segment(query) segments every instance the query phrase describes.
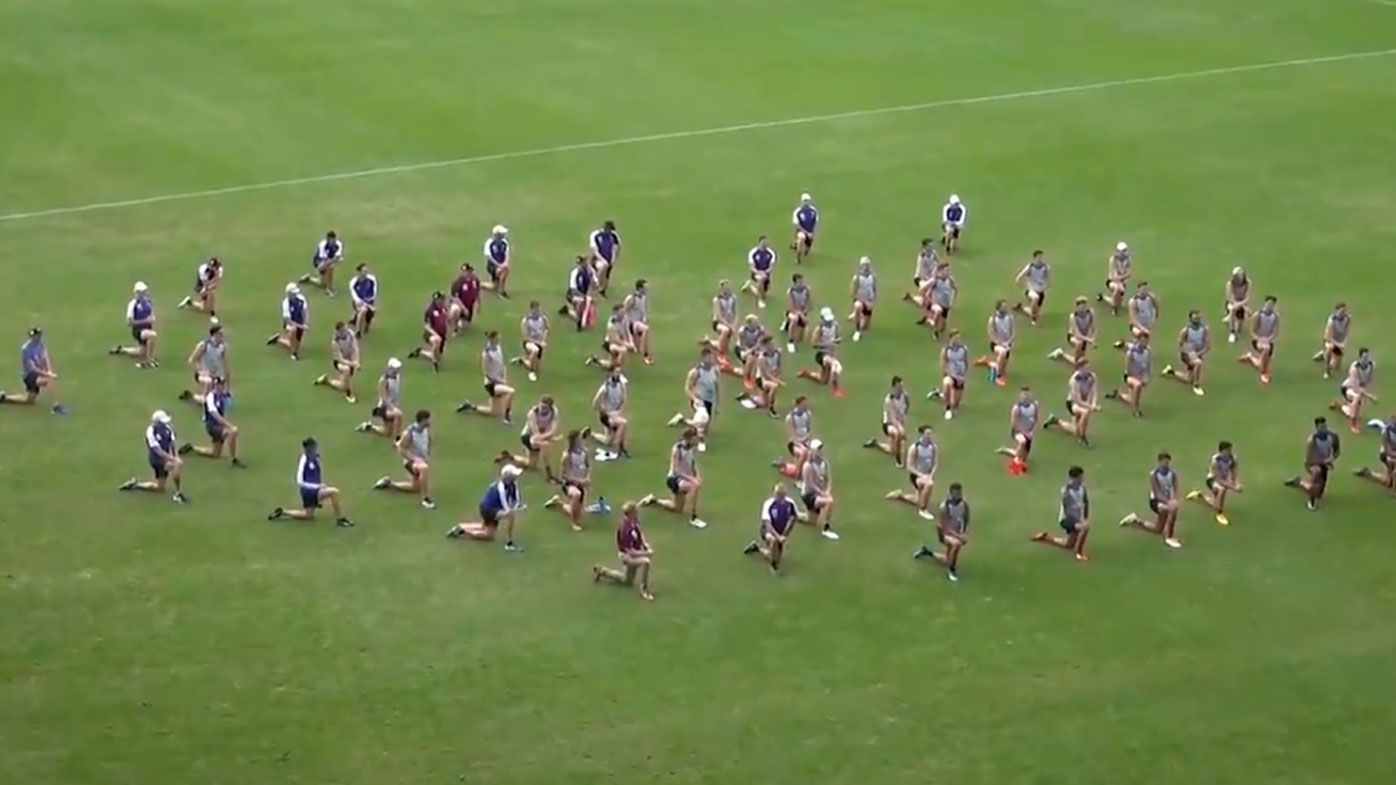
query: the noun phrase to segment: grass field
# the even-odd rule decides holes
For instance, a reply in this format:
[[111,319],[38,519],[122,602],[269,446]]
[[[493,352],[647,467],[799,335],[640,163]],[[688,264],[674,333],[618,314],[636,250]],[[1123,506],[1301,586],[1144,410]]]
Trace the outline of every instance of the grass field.
[[[1325,510],[1313,515],[1279,481],[1296,471],[1307,426],[1335,391],[1308,360],[1333,301],[1346,299],[1380,363],[1396,352],[1388,255],[1396,240],[1396,8],[1365,0],[692,1],[562,0],[245,0],[239,2],[0,0],[0,335],[17,345],[30,324],[43,324],[71,418],[0,406],[0,782],[19,783],[997,783],[1378,783],[1394,778],[1396,502],[1348,471],[1375,458],[1375,436],[1350,437]],[[310,247],[330,227],[346,238],[351,260],[375,264],[386,308],[365,348],[370,368],[414,346],[422,304],[500,221],[512,228],[515,300],[488,303],[482,323],[515,335],[523,299],[554,304],[571,257],[600,219],[616,219],[628,246],[622,277],[651,279],[660,364],[633,371],[636,461],[597,467],[599,489],[614,502],[661,489],[668,430],[715,278],[739,275],[757,233],[784,238],[800,191],[812,190],[823,212],[822,242],[808,270],[818,298],[841,308],[855,258],[877,258],[885,293],[900,287],[946,193],[959,192],[972,208],[956,322],[982,348],[982,320],[1033,247],[1048,249],[1057,278],[1047,326],[1022,337],[1015,376],[1055,408],[1066,383],[1062,367],[1039,359],[1058,341],[1069,296],[1096,289],[1110,244],[1125,238],[1160,296],[1169,335],[1193,306],[1218,319],[1224,272],[1243,262],[1287,319],[1274,384],[1265,389],[1219,345],[1206,398],[1156,382],[1145,421],[1107,407],[1089,452],[1060,437],[1040,437],[1033,474],[1009,479],[994,455],[1011,395],[974,378],[963,417],[939,426],[943,481],[963,481],[977,518],[959,586],[909,555],[931,530],[909,510],[880,500],[904,475],[858,445],[873,434],[887,377],[906,375],[918,400],[935,378],[934,348],[890,297],[870,337],[845,351],[850,396],[814,395],[819,428],[834,460],[842,542],[797,537],[782,578],[741,557],[784,440],[775,422],[727,404],[705,459],[707,532],[651,513],[657,603],[590,586],[588,566],[614,557],[609,518],[577,536],[539,505],[548,490],[531,478],[520,556],[442,540],[447,523],[474,510],[495,450],[516,445],[516,431],[449,411],[477,389],[477,335],[456,344],[441,376],[407,365],[406,403],[437,412],[437,512],[366,490],[398,465],[385,445],[351,432],[365,412],[309,385],[325,364],[328,324],[346,305],[312,293],[313,348],[299,365],[260,344],[277,323],[281,286],[305,270]],[[196,461],[188,473],[189,508],[111,490],[145,468],[141,437],[151,409],[170,409],[182,434],[202,437],[194,409],[176,400],[202,319],[173,310],[200,258],[216,252],[230,267],[224,293],[248,472]],[[1184,509],[1181,552],[1107,524],[1142,506],[1154,452],[1168,448],[1191,486],[1219,438],[1235,440],[1249,487],[1222,529],[1198,508]],[[264,523],[267,509],[292,502],[298,442],[313,433],[359,527]],[[1055,491],[1071,462],[1089,470],[1098,529],[1089,566],[1026,541],[1055,522]],[[125,336],[121,312],[135,279],[151,283],[161,315],[164,369],[143,373],[103,352]],[[597,340],[561,332],[532,396],[554,392],[576,425],[599,377],[579,362]]]

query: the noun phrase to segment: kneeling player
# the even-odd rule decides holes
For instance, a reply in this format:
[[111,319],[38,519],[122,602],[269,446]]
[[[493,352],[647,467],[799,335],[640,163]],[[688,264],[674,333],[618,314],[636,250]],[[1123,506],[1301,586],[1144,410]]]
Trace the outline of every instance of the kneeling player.
[[970,508],[963,496],[962,484],[955,482],[949,486],[947,496],[940,505],[937,517],[937,538],[945,549],[943,554],[924,544],[914,553],[913,558],[928,557],[947,568],[947,577],[953,582],[958,582],[959,578],[957,568],[959,555],[969,539],[968,532],[970,525]]
[[171,424],[171,417],[161,409],[152,414],[151,425],[146,429],[145,438],[148,462],[152,470],[154,479],[149,481],[139,481],[133,478],[119,486],[119,491],[139,491],[157,493],[164,493],[168,482],[172,482],[175,489],[171,499],[176,503],[183,504],[189,501],[182,491],[182,475],[183,463],[176,453],[176,437]]
[[1364,401],[1377,402],[1376,398],[1369,390],[1374,375],[1375,365],[1371,358],[1369,348],[1363,347],[1358,350],[1358,356],[1351,364],[1346,378],[1339,391],[1339,397],[1332,402],[1330,408],[1343,414],[1348,417],[1351,432],[1355,434],[1361,431],[1361,409]]
[[371,432],[387,437],[395,442],[401,433],[403,416],[401,389],[401,361],[396,358],[390,358],[378,383],[378,396],[377,403],[372,411],[372,416],[381,421],[381,424],[368,421],[360,423],[356,430],[360,432]]
[[1086,544],[1090,529],[1089,519],[1090,513],[1090,502],[1084,479],[1084,469],[1078,466],[1069,468],[1067,481],[1060,491],[1059,524],[1065,535],[1055,536],[1043,530],[1032,536],[1033,541],[1072,551],[1078,561],[1087,561]]
[[1338,434],[1329,429],[1326,418],[1320,417],[1314,420],[1314,430],[1306,440],[1305,449],[1305,475],[1292,477],[1284,482],[1286,486],[1302,490],[1307,495],[1306,505],[1311,511],[1316,510],[1325,493],[1328,479],[1332,469],[1341,452],[1341,443]]
[[203,420],[210,442],[209,446],[195,445],[189,442],[181,446],[178,451],[181,456],[192,453],[205,457],[221,459],[226,444],[232,467],[245,468],[245,464],[238,458],[239,428],[228,419],[226,414],[231,398],[224,379],[215,377],[211,391],[205,396]]
[[1095,313],[1085,296],[1076,297],[1073,310],[1068,316],[1067,347],[1054,349],[1048,356],[1048,360],[1058,360],[1073,366],[1086,359],[1087,350],[1096,345],[1097,333]]
[[505,528],[506,551],[514,552],[520,550],[514,541],[515,526],[518,513],[525,508],[518,482],[523,470],[513,465],[506,465],[501,468],[498,480],[489,485],[478,506],[480,520],[457,523],[448,530],[447,537],[452,539],[465,538],[477,541],[494,541],[501,523]]
[[825,539],[838,540],[840,535],[833,530],[831,518],[835,503],[835,498],[832,491],[832,474],[830,465],[822,450],[823,442],[817,438],[809,442],[809,453],[804,463],[801,480],[801,499],[806,509],[806,514],[799,520],[819,527],[820,533]]
[[268,516],[268,520],[288,519],[306,521],[314,520],[318,509],[327,502],[333,508],[337,526],[346,528],[354,525],[343,511],[339,488],[324,484],[322,466],[317,442],[313,437],[302,441],[303,453],[299,460],[296,473],[298,489],[301,497],[301,507],[289,509],[277,507]]
[[409,479],[402,481],[394,481],[388,476],[381,477],[373,486],[375,490],[388,490],[419,495],[421,507],[430,510],[436,506],[431,497],[430,484],[431,414],[426,410],[419,410],[415,416],[414,422],[407,427],[397,439],[396,448]]
[[628,355],[635,351],[634,341],[623,304],[616,304],[612,309],[612,313],[608,320],[602,346],[606,356],[589,355],[586,361],[586,365],[595,365],[605,370],[622,369]]
[[452,299],[448,314],[452,333],[457,335],[464,329],[472,324],[479,305],[482,284],[472,264],[461,264],[460,273],[451,286]]
[[191,309],[207,313],[216,317],[217,303],[217,290],[223,275],[223,265],[217,257],[211,257],[206,261],[198,266],[192,294],[183,298],[177,306],[180,309]]
[[998,454],[1009,456],[1009,473],[1020,474],[1027,472],[1029,458],[1032,448],[1039,419],[1040,406],[1028,387],[1024,387],[1020,390],[1019,397],[1010,408],[1010,431],[1011,445],[998,448]]
[[1378,455],[1380,467],[1377,471],[1364,467],[1355,472],[1356,476],[1373,481],[1396,493],[1396,414],[1384,422],[1375,419],[1371,424],[1380,428],[1381,444]]
[[1311,358],[1316,362],[1322,362],[1324,366],[1324,378],[1328,379],[1340,367],[1344,354],[1346,343],[1351,331],[1351,318],[1345,303],[1339,301],[1325,323],[1320,351]]
[[511,463],[523,469],[541,468],[547,481],[551,483],[557,481],[555,472],[548,454],[549,447],[557,441],[561,428],[560,413],[552,396],[544,396],[526,413],[526,422],[520,436],[520,441],[524,448],[524,453],[515,455],[503,450],[496,459],[499,463]]
[[1065,420],[1050,413],[1042,425],[1047,430],[1054,429],[1075,437],[1083,446],[1090,446],[1088,433],[1091,418],[1094,413],[1099,411],[1097,377],[1088,362],[1082,360],[1076,367],[1068,382],[1067,412]]
[[328,374],[322,374],[313,383],[318,386],[327,386],[342,393],[347,403],[354,404],[357,400],[353,391],[352,380],[360,367],[360,357],[359,344],[355,333],[343,321],[335,323],[331,344],[333,378]]
[[1025,288],[1025,302],[1016,305],[1015,310],[1026,313],[1032,325],[1037,326],[1044,306],[1051,279],[1050,265],[1046,262],[1043,251],[1035,250],[1030,260],[1018,274],[1015,279],[1015,283]]
[[1184,371],[1182,375],[1178,374],[1172,365],[1166,365],[1162,371],[1162,375],[1190,386],[1195,394],[1199,396],[1204,395],[1202,383],[1205,358],[1211,348],[1210,329],[1204,321],[1201,312],[1194,310],[1189,313],[1188,322],[1180,331],[1178,338],[1179,357]]
[[813,205],[811,194],[803,193],[797,206],[792,213],[792,222],[794,229],[794,237],[790,247],[795,253],[795,262],[800,265],[811,254],[815,239],[819,220],[818,209]]
[[919,430],[918,440],[914,442],[906,449],[905,465],[909,472],[911,491],[907,492],[895,490],[886,495],[886,499],[902,502],[917,508],[919,516],[927,520],[934,520],[935,516],[931,511],[931,507],[936,473],[939,465],[939,449],[930,425],[923,425]]
[[802,274],[797,273],[792,276],[792,282],[787,291],[787,307],[785,319],[782,328],[787,340],[786,348],[788,353],[795,353],[797,346],[803,343],[812,305],[812,293]]
[[368,333],[376,315],[378,288],[377,280],[366,264],[359,264],[356,268],[356,275],[351,279],[349,288],[352,307],[352,320],[355,336],[361,338]]
[[1141,405],[1143,393],[1151,378],[1152,356],[1148,333],[1141,333],[1126,347],[1125,362],[1124,386],[1107,392],[1106,398],[1119,401],[1129,407],[1134,417],[1138,418],[1143,416]]
[[280,346],[286,348],[292,360],[299,360],[300,349],[308,327],[308,302],[297,285],[292,283],[286,285],[281,311],[283,324],[280,331],[267,339],[266,344],[270,346]]
[[747,555],[758,553],[769,563],[772,573],[778,573],[788,539],[793,532],[795,523],[798,518],[798,512],[794,503],[789,497],[783,484],[776,485],[771,496],[763,503],[758,537],[746,546],[743,553]]
[[1171,466],[1171,455],[1165,451],[1158,455],[1158,464],[1149,472],[1149,507],[1156,517],[1154,521],[1144,519],[1134,513],[1129,513],[1119,522],[1122,527],[1132,526],[1161,536],[1165,545],[1175,549],[1183,547],[1181,541],[1177,538],[1176,529],[1180,507],[1179,480],[1177,473]]
[[449,331],[449,315],[444,293],[438,291],[433,293],[428,305],[423,314],[422,346],[414,349],[408,354],[408,359],[421,358],[432,364],[434,372],[439,372]]
[[1253,316],[1250,329],[1252,350],[1237,359],[1242,365],[1250,365],[1258,370],[1262,384],[1269,384],[1271,380],[1271,364],[1280,327],[1280,318],[1277,308],[1277,299],[1267,295],[1261,307]]
[[592,400],[592,407],[597,413],[603,430],[595,433],[596,440],[602,444],[595,457],[600,461],[610,461],[629,456],[626,440],[629,423],[626,413],[628,398],[627,384],[619,369],[613,369],[598,389]]
[[854,326],[853,339],[856,343],[861,340],[862,334],[870,329],[877,299],[877,281],[870,257],[865,256],[860,259],[857,271],[850,281],[850,295],[852,302],[852,312],[849,318]]
[[909,412],[910,397],[906,391],[902,377],[893,375],[889,391],[885,397],[882,405],[881,428],[886,440],[870,439],[864,443],[864,448],[875,449],[890,455],[898,467],[904,467],[905,443],[907,432],[907,416]]
[[604,581],[625,586],[637,586],[640,596],[647,601],[652,601],[654,597],[650,590],[650,574],[654,552],[645,537],[639,523],[638,505],[630,501],[623,506],[621,519],[616,530],[616,543],[621,569],[617,570],[599,565],[593,565],[593,581],[598,582]]
[[798,373],[799,378],[807,379],[822,385],[829,385],[835,398],[841,398],[845,394],[842,385],[842,365],[835,355],[841,339],[837,322],[833,310],[825,306],[820,313],[820,322],[815,327],[811,342],[814,350],[815,370],[802,369]]
[[455,410],[459,413],[474,413],[489,417],[498,417],[506,424],[511,424],[512,404],[517,391],[508,384],[506,363],[498,331],[491,330],[486,335],[486,341],[481,353],[480,365],[483,378],[483,386],[489,399],[488,404],[480,405],[467,400],[462,402]]
[[547,347],[551,326],[549,319],[542,311],[540,303],[535,300],[530,303],[528,311],[521,320],[520,325],[523,355],[515,359],[516,363],[523,365],[527,370],[528,379],[533,382],[537,382],[541,368],[541,362]]
[[136,282],[133,288],[133,297],[128,304],[126,314],[127,325],[135,344],[131,346],[117,345],[110,350],[110,354],[135,357],[137,368],[158,368],[159,362],[155,355],[156,341],[158,336],[155,327],[156,322],[153,303],[148,294],[148,286],[143,282]]
[[1006,301],[1000,300],[996,304],[993,312],[988,319],[986,328],[990,347],[990,354],[977,359],[974,364],[988,369],[990,381],[1001,387],[1006,386],[1008,369],[1016,336],[1016,326],[1014,317]]
[[762,234],[755,246],[748,252],[749,280],[742,285],[741,290],[752,292],[760,309],[766,309],[771,282],[771,278],[776,261],[776,254],[774,249],[770,247],[768,238]]
[[583,530],[582,517],[586,504],[586,493],[591,484],[591,457],[586,448],[583,431],[573,431],[568,434],[568,444],[561,458],[560,479],[561,493],[553,496],[543,505],[547,509],[558,508],[568,517],[571,528],[575,533]]
[[700,340],[700,345],[711,347],[714,351],[716,357],[721,364],[727,364],[731,338],[736,328],[737,312],[737,297],[731,290],[729,280],[724,279],[719,281],[717,294],[712,298],[712,335]]
[[926,398],[939,399],[944,403],[944,419],[948,420],[953,419],[955,411],[961,407],[965,392],[970,364],[969,351],[958,330],[951,330],[946,344],[940,353],[941,387],[929,392]]
[[1188,493],[1186,499],[1192,501],[1200,501],[1213,510],[1218,524],[1224,526],[1229,525],[1229,519],[1226,513],[1226,501],[1229,494],[1242,492],[1243,487],[1239,474],[1239,464],[1234,455],[1232,442],[1221,441],[1216,452],[1210,460],[1203,490],[1194,490]]
[[697,465],[698,431],[690,426],[684,432],[680,441],[675,444],[671,450],[666,485],[672,494],[672,499],[661,499],[653,494],[646,495],[639,503],[642,507],[657,505],[662,509],[679,515],[688,510],[690,526],[703,530],[708,524],[698,516],[698,496],[703,486],[702,477]]

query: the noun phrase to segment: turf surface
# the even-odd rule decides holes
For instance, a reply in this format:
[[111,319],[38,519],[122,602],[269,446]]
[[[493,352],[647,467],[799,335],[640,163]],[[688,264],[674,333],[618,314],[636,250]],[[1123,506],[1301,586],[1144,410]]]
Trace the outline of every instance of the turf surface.
[[[1396,325],[1389,308],[1396,56],[1380,55],[697,136],[678,132],[1392,49],[1396,9],[1357,0],[1114,0],[624,2],[620,0],[97,2],[0,0],[0,271],[0,335],[43,324],[72,418],[1,409],[0,782],[159,782],[1058,782],[1377,783],[1393,776],[1393,501],[1345,472],[1375,457],[1372,435],[1351,438],[1326,510],[1312,515],[1278,481],[1295,471],[1307,424],[1335,391],[1306,359],[1334,300],[1352,304],[1357,338],[1388,358]],[[1144,422],[1107,408],[1092,452],[1044,435],[1032,475],[1008,479],[994,456],[1010,397],[975,378],[964,417],[941,428],[945,480],[964,481],[978,522],[959,587],[908,557],[928,525],[880,499],[903,475],[864,450],[888,375],[901,372],[920,394],[934,378],[931,349],[903,307],[887,303],[870,338],[845,352],[852,394],[842,402],[815,395],[818,429],[834,459],[843,542],[798,538],[780,580],[741,557],[783,439],[775,423],[726,406],[704,464],[706,533],[655,513],[645,520],[658,552],[655,605],[589,585],[588,565],[613,555],[608,519],[579,536],[536,507],[547,491],[531,480],[522,557],[441,540],[446,523],[473,508],[491,470],[484,456],[515,443],[515,431],[448,413],[460,395],[477,390],[473,339],[456,344],[442,376],[408,365],[406,401],[438,412],[438,512],[365,490],[397,465],[385,446],[350,432],[363,413],[308,385],[323,366],[327,324],[344,306],[312,294],[313,349],[299,366],[259,344],[276,323],[279,293],[328,227],[378,270],[386,309],[366,349],[372,366],[413,346],[421,306],[498,221],[513,228],[516,301],[487,304],[484,321],[513,335],[523,297],[555,301],[571,255],[601,218],[618,220],[628,248],[622,277],[652,280],[661,364],[635,371],[635,462],[598,468],[599,488],[614,501],[661,489],[666,429],[715,278],[741,275],[744,251],[761,231],[784,239],[795,195],[813,190],[825,224],[810,270],[818,299],[841,305],[853,258],[875,256],[886,292],[900,285],[945,193],[964,195],[974,223],[956,267],[964,292],[956,322],[979,344],[983,316],[1033,247],[1047,248],[1058,278],[1048,326],[1023,338],[1016,376],[1054,406],[1065,384],[1061,368],[1037,359],[1056,343],[1067,297],[1096,288],[1110,244],[1129,239],[1173,329],[1191,306],[1216,323],[1224,271],[1244,262],[1287,319],[1274,385],[1264,390],[1219,347],[1206,399],[1157,383]],[[175,401],[201,320],[173,309],[201,255],[228,261],[225,302],[249,472],[196,462],[187,477],[192,507],[114,494],[115,483],[145,468],[140,433],[152,408],[171,409],[183,434],[198,434],[194,409]],[[1190,485],[1219,437],[1236,441],[1248,486],[1226,530],[1186,508],[1178,553],[1137,532],[1097,531],[1087,567],[1025,540],[1054,521],[1056,487],[1070,462],[1088,467],[1099,525],[1141,506],[1153,453],[1170,448]],[[309,433],[323,442],[329,480],[347,489],[355,530],[264,523],[266,509],[293,501],[297,443]],[[114,208],[12,219],[16,214],[361,170],[673,133],[669,138]],[[102,353],[125,335],[120,314],[134,279],[150,282],[160,308],[164,369],[146,373]],[[554,392],[576,424],[598,378],[579,363],[596,338],[561,334],[535,393]]]

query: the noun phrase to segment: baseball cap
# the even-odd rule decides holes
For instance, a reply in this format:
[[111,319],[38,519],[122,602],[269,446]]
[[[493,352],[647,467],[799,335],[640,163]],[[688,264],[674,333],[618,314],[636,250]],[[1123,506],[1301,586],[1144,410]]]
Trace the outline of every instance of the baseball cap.
[[152,415],[152,421],[163,424],[167,424],[170,423],[171,419],[167,412],[163,410],[156,410]]
[[515,465],[510,464],[503,467],[501,471],[501,475],[506,478],[516,478],[522,475],[522,469]]

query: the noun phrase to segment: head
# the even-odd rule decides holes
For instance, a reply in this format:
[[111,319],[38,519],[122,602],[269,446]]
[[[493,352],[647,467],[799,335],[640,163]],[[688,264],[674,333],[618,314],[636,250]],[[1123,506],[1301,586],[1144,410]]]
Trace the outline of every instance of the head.
[[430,426],[431,415],[428,410],[423,409],[417,411],[414,417],[414,421],[418,426],[425,427]]
[[1019,390],[1018,401],[1021,403],[1026,403],[1032,401],[1032,393],[1030,387],[1024,386]]
[[37,326],[32,326],[27,332],[27,339],[32,342],[42,340],[43,333],[41,328]]
[[171,417],[163,410],[156,410],[152,415],[152,422],[157,425],[168,426],[171,422]]
[[1170,453],[1164,451],[1157,454],[1158,465],[1165,468],[1170,466],[1172,458]]
[[222,324],[213,324],[208,329],[209,338],[215,342],[221,342],[224,338]]
[[820,312],[820,321],[827,324],[836,322],[836,317],[832,308],[824,307]]
[[1237,266],[1232,269],[1231,275],[1232,279],[1238,282],[1241,282],[1245,280],[1247,275],[1245,269],[1241,266]]
[[1083,481],[1085,472],[1083,468],[1079,466],[1073,466],[1069,468],[1067,475],[1069,480],[1074,483],[1079,483]]
[[555,399],[550,395],[544,395],[539,400],[539,406],[548,410],[552,410],[555,406]]
[[498,347],[500,340],[500,333],[496,330],[491,330],[486,333],[485,337],[487,346],[492,347]]
[[1201,312],[1197,310],[1191,310],[1188,314],[1188,320],[1189,324],[1195,327],[1200,326],[1203,322],[1203,317]]
[[727,295],[731,294],[731,282],[727,279],[721,279],[718,283],[718,290],[720,294]]
[[1273,313],[1277,305],[1277,298],[1274,296],[1268,296],[1263,299],[1262,310],[1268,313]]
[[1231,455],[1233,450],[1233,445],[1231,441],[1223,440],[1218,443],[1217,451],[1222,454]]
[[1083,359],[1075,363],[1074,368],[1075,372],[1081,374],[1090,373],[1091,369],[1089,361]]
[[804,276],[800,273],[796,273],[791,276],[792,287],[799,287],[803,285],[804,280]]
[[697,429],[690,426],[690,427],[685,428],[681,434],[681,440],[686,446],[691,447],[697,443],[698,437],[698,433]]
[[934,433],[931,426],[923,424],[918,430],[918,440],[923,444],[930,444],[934,438]]
[[616,223],[612,220],[605,220],[602,225],[602,229],[607,232],[616,232]]
[[894,375],[891,379],[890,388],[892,392],[900,394],[904,392],[904,381],[902,377],[898,375]]
[[368,265],[364,263],[359,263],[355,269],[357,274],[362,275],[367,275],[370,271]]
[[638,505],[634,502],[627,502],[621,507],[622,514],[625,519],[633,520],[638,517]]
[[386,365],[386,374],[390,376],[397,376],[400,372],[402,365],[401,361],[397,358],[394,357],[389,359]]
[[800,199],[800,203],[803,205],[807,205],[812,203],[812,198],[811,194],[806,192],[801,194]]
[[760,323],[759,318],[753,314],[749,314],[744,317],[744,325],[750,327],[759,327]]
[[1075,310],[1080,311],[1084,311],[1089,309],[1089,300],[1083,296],[1079,296],[1074,300]]
[[133,294],[138,298],[147,296],[148,288],[144,282],[138,281],[133,286]]
[[501,224],[493,226],[491,234],[495,239],[502,239],[508,235],[508,228]]
[[758,239],[757,244],[759,248],[765,249],[769,248],[769,239],[766,235],[761,235]]
[[864,256],[860,258],[858,265],[858,269],[860,273],[866,274],[872,272],[872,262],[871,258],[867,256]]
[[212,387],[214,391],[219,393],[226,392],[227,388],[227,382],[225,378],[221,376],[216,376],[211,379]]
[[951,194],[948,200],[950,204],[955,205],[960,204],[960,198],[955,194]]
[[808,398],[805,396],[798,396],[794,401],[793,408],[802,411],[808,410]]
[[473,265],[469,263],[466,263],[461,266],[461,270],[462,274],[468,277],[471,277],[475,275],[475,269]]
[[962,337],[961,332],[957,329],[951,329],[947,335],[947,344],[957,346],[962,343]]
[[1034,250],[1032,254],[1032,261],[1037,262],[1043,261],[1044,257],[1044,251],[1040,250]]
[[814,439],[809,443],[810,450],[812,455],[822,457],[823,442],[819,439]]
[[302,441],[303,452],[308,456],[313,456],[318,454],[318,442],[312,437],[308,437]]
[[589,260],[587,256],[583,255],[577,255],[575,258],[574,263],[577,268],[582,269],[589,267]]
[[1149,348],[1150,343],[1150,335],[1147,333],[1141,333],[1134,341],[1133,346],[1137,349]]
[[529,301],[528,310],[530,316],[536,316],[540,314],[541,308],[540,302],[536,300]]
[[1358,360],[1365,363],[1370,361],[1370,351],[1368,347],[1360,347],[1358,351]]
[[704,347],[700,352],[699,364],[705,368],[711,368],[715,363],[715,359],[713,349]]
[[995,302],[994,309],[994,313],[1001,316],[1007,314],[1009,306],[1005,300],[1000,299]]
[[342,321],[337,321],[334,326],[335,333],[338,335],[343,335],[347,330],[346,324]]
[[211,269],[217,270],[221,270],[222,264],[221,259],[215,256],[209,258],[207,263]]
[[584,449],[582,438],[581,431],[577,430],[573,430],[568,433],[567,438],[568,449],[571,451],[580,451]]
[[1126,254],[1129,250],[1126,242],[1122,241],[1116,243],[1115,249],[1117,254]]
[[504,465],[500,471],[500,476],[503,481],[507,483],[511,483],[516,482],[523,472],[521,468],[511,463]]
[[440,306],[444,304],[445,299],[445,295],[443,292],[438,290],[433,292],[431,296],[431,303],[436,306]]
[[295,297],[299,296],[300,292],[298,285],[295,283],[288,283],[285,288],[285,293],[287,297]]
[[647,279],[642,279],[635,281],[634,290],[637,294],[643,294],[647,292]]
[[1347,306],[1345,302],[1340,302],[1335,305],[1335,314],[1340,315],[1345,315],[1347,311]]
[[948,495],[950,499],[958,501],[958,500],[962,499],[962,495],[963,491],[961,483],[955,482],[948,487]]
[[782,484],[776,484],[773,488],[772,493],[773,497],[778,500],[784,500],[787,495],[786,487]]
[[1137,285],[1136,296],[1141,297],[1149,296],[1150,292],[1148,281],[1142,281]]
[[332,242],[337,240],[337,235],[335,231],[328,231],[325,236],[325,239]]
[[609,373],[608,380],[613,384],[623,384],[623,376],[621,368],[617,367],[613,367]]
[[1328,425],[1326,417],[1321,416],[1314,419],[1314,429],[1318,432],[1326,432],[1328,429]]

